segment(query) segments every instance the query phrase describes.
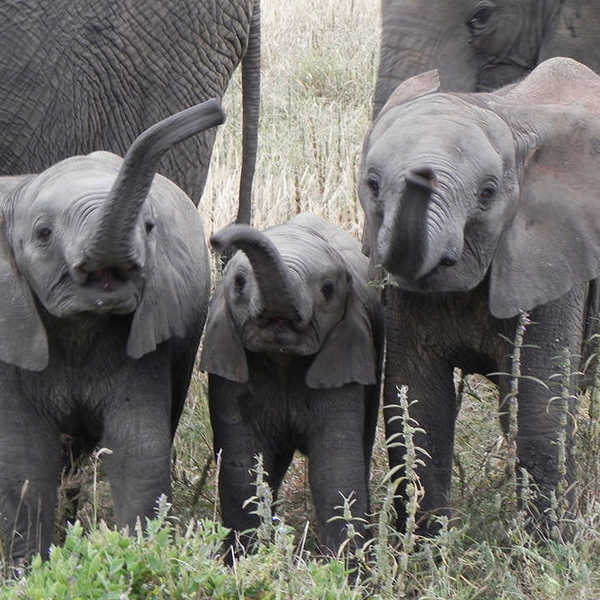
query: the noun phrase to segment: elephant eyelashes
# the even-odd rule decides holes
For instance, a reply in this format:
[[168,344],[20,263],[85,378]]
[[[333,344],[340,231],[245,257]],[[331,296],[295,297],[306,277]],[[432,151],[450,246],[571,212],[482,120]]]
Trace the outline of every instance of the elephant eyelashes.
[[35,230],[35,236],[38,241],[42,243],[46,243],[49,241],[52,234],[52,228],[44,226],[39,228]]

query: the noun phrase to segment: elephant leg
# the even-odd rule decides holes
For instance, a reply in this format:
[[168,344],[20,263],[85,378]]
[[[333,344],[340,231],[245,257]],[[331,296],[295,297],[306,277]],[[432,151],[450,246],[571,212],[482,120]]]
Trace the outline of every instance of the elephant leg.
[[[261,454],[263,458],[263,467],[267,474],[267,481],[275,497],[284,475],[292,459],[293,449],[289,448],[283,449],[279,448],[275,439],[269,438],[269,427],[260,427],[252,413],[259,413],[259,408],[253,409],[253,400],[249,395],[245,386],[232,383],[216,376],[209,375],[209,401],[215,456],[220,457],[219,490],[221,514],[224,525],[232,530],[227,542],[228,546],[236,547],[236,537],[243,547],[250,547],[255,537],[251,533],[243,534],[258,527],[261,519],[254,512],[256,507],[252,505],[243,506],[247,499],[256,496],[256,456]],[[258,433],[264,429],[264,436]]]
[[139,515],[143,522],[145,517],[154,517],[156,513],[157,500],[162,493],[170,497],[170,467],[171,433],[170,415],[168,409],[169,404],[163,399],[170,397],[165,389],[161,400],[156,399],[160,394],[149,396],[138,395],[123,399],[104,417],[104,433],[99,445],[111,450],[112,454],[102,456],[103,464],[110,483],[116,519],[120,527],[128,526],[131,532]]
[[15,563],[39,551],[45,559],[53,538],[57,492],[62,464],[62,453],[58,431],[31,409],[22,397],[13,402],[3,399],[0,411],[0,421],[2,428],[0,447],[0,526],[6,554]]
[[414,444],[428,454],[417,451],[417,458],[425,464],[415,468],[424,492],[417,515],[419,534],[434,534],[438,527],[427,519],[434,514],[449,514],[451,477],[456,413],[456,398],[451,364],[439,355],[433,356],[417,340],[406,334],[406,316],[395,310],[386,308],[387,346],[384,393],[384,415],[386,423],[386,438],[394,437],[388,449],[390,468],[401,466],[395,477],[401,479],[395,503],[398,529],[404,532],[407,518],[405,469],[406,457],[403,434],[403,425],[398,395],[400,386],[408,385],[408,402],[414,402],[409,409],[410,416],[424,432],[413,434]]
[[[552,527],[548,512],[551,505],[551,496],[558,493],[561,480],[568,486],[574,481],[574,464],[572,455],[576,378],[572,376],[568,386],[570,397],[565,408],[559,398],[561,390],[556,374],[560,372],[560,357],[566,348],[571,355],[571,371],[577,371],[583,336],[585,295],[584,290],[579,289],[571,292],[561,299],[537,308],[531,314],[532,323],[527,329],[521,356],[521,374],[529,378],[519,380],[517,443],[518,466],[526,469],[537,489],[534,494],[533,507],[542,523]],[[564,471],[560,465],[560,436],[565,435],[564,450],[565,454]],[[501,396],[505,397],[510,385],[508,378],[503,377],[500,383]],[[569,507],[574,501],[574,493],[567,496]],[[548,388],[530,378],[535,378],[547,384]]]
[[[327,390],[329,397],[335,391],[335,397],[319,398],[315,399],[313,424],[307,442],[309,481],[314,502],[322,545],[331,553],[335,553],[346,537],[347,524],[343,519],[331,518],[343,516],[342,506],[344,497],[348,498],[353,492],[352,516],[363,520],[354,520],[354,526],[363,537],[359,542],[364,544],[364,520],[367,514],[369,503],[367,474],[369,469],[365,463],[364,435],[365,417],[365,405],[362,387],[355,384],[334,390]],[[349,394],[347,388],[359,389],[358,393]]]

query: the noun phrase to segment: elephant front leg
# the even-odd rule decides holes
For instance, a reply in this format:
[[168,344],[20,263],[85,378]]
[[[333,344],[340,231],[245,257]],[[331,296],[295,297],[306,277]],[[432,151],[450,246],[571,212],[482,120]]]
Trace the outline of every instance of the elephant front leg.
[[57,491],[62,463],[62,455],[58,432],[44,422],[36,412],[28,409],[26,400],[19,398],[18,406],[9,406],[10,401],[3,401],[0,411],[2,434],[0,444],[0,527],[4,548],[4,555],[15,564],[39,551],[46,559],[54,531],[54,517],[57,500]]
[[351,509],[354,527],[361,536],[357,541],[360,546],[365,542],[365,524],[369,507],[368,470],[365,459],[364,437],[365,411],[362,387],[352,383],[348,388],[359,388],[359,393],[350,393],[342,388],[322,392],[317,396],[335,394],[334,398],[315,397],[313,406],[314,414],[307,446],[309,481],[315,507],[322,546],[333,555],[347,538],[348,523],[343,519],[344,498],[353,498]]
[[438,527],[428,519],[433,515],[449,515],[450,493],[456,411],[456,398],[453,379],[453,369],[449,362],[424,350],[422,341],[418,344],[418,331],[413,337],[407,334],[412,317],[403,315],[393,310],[386,310],[387,344],[384,395],[384,414],[386,425],[386,436],[390,442],[388,449],[390,468],[400,467],[395,476],[401,480],[398,489],[395,504],[398,529],[404,532],[407,518],[406,471],[407,455],[402,413],[399,403],[400,386],[408,385],[409,416],[414,420],[410,424],[424,430],[413,434],[413,442],[417,449],[416,458],[423,464],[413,466],[424,494],[420,499],[420,506],[416,516],[418,521],[418,533],[428,535],[435,533]]
[[[275,426],[260,425],[257,421],[263,409],[255,406],[245,386],[229,382],[217,376],[209,375],[209,402],[215,455],[220,469],[218,476],[219,494],[221,514],[224,525],[232,530],[226,542],[228,548],[236,548],[240,545],[246,549],[251,546],[255,538],[254,531],[260,524],[260,518],[256,511],[256,505],[245,501],[257,495],[256,482],[256,456],[262,455],[266,481],[270,487],[274,498],[293,456],[293,449],[278,447]],[[232,559],[228,550],[228,560]],[[273,437],[267,438],[270,433]]]
[[[104,467],[110,481],[116,519],[120,527],[128,526],[131,533],[139,516],[144,523],[144,517],[153,518],[156,514],[157,500],[163,493],[170,497],[170,455],[171,445],[170,416],[167,408],[168,402],[155,403],[139,398],[128,398],[105,417],[104,433],[100,445],[109,449],[112,453],[102,456]],[[164,398],[169,398],[166,390]]]
[[[559,300],[537,308],[531,314],[532,323],[527,329],[521,354],[521,374],[528,378],[519,379],[516,441],[518,462],[517,469],[524,468],[531,478],[531,501],[529,505],[538,520],[547,534],[556,523],[552,509],[553,503],[560,512],[564,509],[570,510],[575,500],[574,489],[571,485],[574,479],[574,463],[572,455],[575,406],[576,378],[573,373],[577,370],[582,339],[584,294],[576,290]],[[510,384],[509,377],[503,377],[500,382],[501,398],[506,397]],[[569,381],[559,374],[568,365],[560,365],[566,360],[572,363],[568,368],[572,373]],[[507,363],[506,370],[511,368]]]

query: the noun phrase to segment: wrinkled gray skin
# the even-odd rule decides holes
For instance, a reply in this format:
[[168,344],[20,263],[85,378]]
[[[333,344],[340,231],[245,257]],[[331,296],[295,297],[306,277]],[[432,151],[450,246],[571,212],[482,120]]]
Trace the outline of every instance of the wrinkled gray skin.
[[232,245],[242,250],[233,256],[211,301],[200,366],[209,373],[209,396],[215,453],[222,452],[219,488],[223,523],[238,533],[259,524],[252,505],[243,509],[243,502],[255,494],[254,456],[262,452],[270,486],[275,495],[296,449],[309,458],[309,478],[323,544],[334,551],[344,539],[344,521],[326,522],[337,513],[333,508],[342,504],[341,494],[356,493],[353,513],[364,517],[368,508],[368,475],[379,401],[379,364],[382,347],[382,311],[375,292],[367,286],[368,260],[361,254],[358,242],[346,232],[314,215],[304,213],[283,224],[261,232],[247,226],[231,226],[211,237],[212,246],[222,252]]
[[3,224],[0,237],[0,464],[0,501],[1,531],[6,551],[16,561],[40,550],[45,557],[52,537],[57,488],[63,463],[62,435],[74,437],[74,446],[88,451],[97,445],[113,451],[102,459],[111,484],[117,524],[133,526],[137,516],[152,516],[157,496],[170,491],[170,446],[185,397],[207,309],[210,273],[201,220],[191,200],[174,183],[155,173],[159,159],[174,143],[223,122],[223,113],[214,99],[173,116],[141,134],[124,159],[105,151],[65,159],[38,175],[0,179],[0,214]]
[[[123,156],[137,133],[170,115],[209,98],[221,98],[237,65],[242,61],[244,136],[238,222],[250,223],[250,196],[256,153],[260,74],[260,13],[258,0],[180,0],[176,3],[148,0],[125,3],[119,0],[7,0],[0,4],[0,73],[0,175],[38,173],[65,158],[104,149]],[[181,144],[162,159],[158,169],[185,191],[197,206],[205,184],[215,135],[214,129]]]
[[522,78],[538,64],[551,57],[564,56],[574,58],[598,72],[600,68],[600,46],[597,41],[600,24],[600,4],[595,0],[426,0],[382,0],[382,32],[380,60],[374,102],[374,113],[377,114],[396,86],[407,78],[432,69],[439,69],[442,91],[472,92],[493,90]]
[[[432,456],[419,472],[426,491],[421,507],[424,515],[448,510],[456,410],[453,370],[457,366],[467,373],[511,372],[510,349],[499,333],[513,340],[519,311],[529,311],[531,319],[521,356],[521,374],[547,380],[560,370],[556,359],[565,348],[577,355],[590,332],[588,317],[598,316],[596,278],[600,271],[599,141],[600,137],[600,79],[590,70],[570,59],[558,58],[541,63],[524,81],[491,94],[435,93],[440,85],[436,72],[426,72],[401,84],[381,111],[365,141],[359,192],[366,215],[372,265],[383,265],[397,286],[385,288],[387,348],[385,380],[385,404],[396,401],[396,386],[408,383],[410,398],[418,401],[410,411],[426,432],[415,441]],[[560,401],[549,401],[557,392],[556,378],[549,389],[529,379],[520,380],[517,447],[519,463],[541,488],[535,503],[542,519],[549,520],[547,499],[559,484],[558,441],[561,430]],[[391,467],[403,463],[402,448],[390,449]],[[509,392],[509,377],[496,377],[502,399]],[[574,479],[574,464],[569,454],[566,467],[569,483]],[[572,446],[572,423],[569,418],[566,434],[568,452]],[[406,518],[402,500],[397,503],[400,527]],[[388,424],[388,436],[398,431],[398,423]]]

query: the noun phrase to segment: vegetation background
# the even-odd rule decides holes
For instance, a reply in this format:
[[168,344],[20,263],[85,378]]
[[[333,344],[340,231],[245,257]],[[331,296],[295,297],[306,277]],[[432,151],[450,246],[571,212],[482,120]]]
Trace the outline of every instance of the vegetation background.
[[[90,460],[64,481],[57,521],[57,536],[66,543],[63,549],[56,549],[47,565],[36,561],[29,576],[15,580],[7,564],[1,598],[340,598],[505,599],[600,599],[599,431],[595,392],[581,397],[577,416],[577,459],[580,466],[581,501],[569,541],[558,538],[542,543],[527,524],[527,513],[517,510],[513,480],[507,472],[512,453],[497,424],[497,391],[484,377],[456,378],[462,392],[462,407],[458,417],[452,502],[455,516],[452,524],[443,523],[439,539],[421,541],[414,536],[409,522],[405,536],[391,529],[390,492],[382,420],[379,428],[372,471],[373,537],[367,551],[350,542],[337,561],[319,557],[304,457],[296,456],[275,507],[264,497],[258,507],[266,515],[259,554],[240,559],[234,569],[225,568],[219,557],[223,529],[210,521],[219,520],[205,375],[196,370],[176,439],[173,457],[174,500],[171,509],[163,502],[147,537],[138,532],[130,539],[98,523],[111,523],[110,493],[101,473],[101,460]],[[378,0],[263,0],[262,5],[262,105],[259,155],[254,189],[253,224],[261,229],[285,221],[298,212],[311,211],[331,220],[361,238],[363,216],[355,189],[362,140],[370,122],[380,30]],[[241,86],[238,72],[224,100],[228,121],[219,130],[206,189],[200,207],[209,233],[233,221],[237,206],[237,188],[241,155]],[[82,524],[66,530],[65,523],[73,518],[72,499],[81,486],[77,516]],[[350,567],[362,564],[361,574],[347,576]],[[407,422],[407,444],[412,426]]]

